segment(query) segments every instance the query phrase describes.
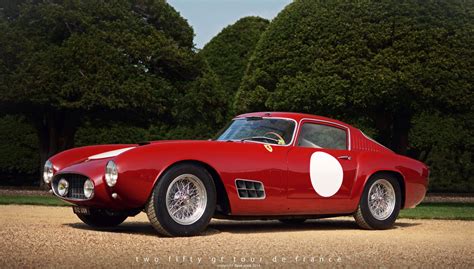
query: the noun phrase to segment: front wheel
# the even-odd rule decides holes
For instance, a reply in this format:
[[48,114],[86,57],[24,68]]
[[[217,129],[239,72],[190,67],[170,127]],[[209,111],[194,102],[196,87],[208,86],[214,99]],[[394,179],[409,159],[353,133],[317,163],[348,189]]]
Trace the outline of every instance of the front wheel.
[[167,236],[191,236],[196,235],[205,230],[211,219],[214,213],[216,204],[216,192],[214,182],[210,174],[202,167],[194,164],[184,163],[172,167],[160,178],[153,191],[150,199],[145,209],[148,217],[153,227],[161,234]]
[[359,226],[364,229],[389,229],[393,226],[401,208],[401,191],[400,186],[396,178],[389,174],[381,173],[373,176],[369,179],[365,187],[357,210],[354,214],[354,218]]
[[78,217],[80,219],[86,224],[93,227],[100,228],[112,227],[120,225],[120,224],[126,220],[128,216],[126,215],[108,215],[104,213],[94,212],[89,213],[91,214],[76,214]]

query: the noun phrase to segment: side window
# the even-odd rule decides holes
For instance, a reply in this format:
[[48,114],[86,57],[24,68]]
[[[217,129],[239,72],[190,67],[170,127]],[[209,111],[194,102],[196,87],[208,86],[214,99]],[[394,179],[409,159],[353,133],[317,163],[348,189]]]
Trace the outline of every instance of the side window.
[[319,148],[336,149],[347,149],[347,134],[345,130],[339,128],[326,125],[309,123],[304,123],[301,129],[298,140],[298,146],[305,147]]

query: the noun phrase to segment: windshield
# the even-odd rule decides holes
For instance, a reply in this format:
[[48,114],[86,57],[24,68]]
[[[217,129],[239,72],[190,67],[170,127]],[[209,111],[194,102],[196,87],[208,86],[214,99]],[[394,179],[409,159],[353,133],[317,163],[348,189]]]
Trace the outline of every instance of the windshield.
[[233,120],[218,136],[217,140],[219,141],[238,140],[243,141],[247,140],[281,145],[288,145],[292,140],[295,127],[295,122],[288,119],[265,118],[259,117],[249,117],[247,118],[241,118]]

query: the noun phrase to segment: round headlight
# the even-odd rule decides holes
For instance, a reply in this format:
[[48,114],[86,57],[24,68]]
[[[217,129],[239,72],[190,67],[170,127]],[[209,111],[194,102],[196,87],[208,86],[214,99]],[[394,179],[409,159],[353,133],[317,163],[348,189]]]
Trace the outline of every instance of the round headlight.
[[58,194],[63,197],[67,195],[68,191],[69,185],[68,181],[67,181],[63,178],[59,180],[57,188]]
[[49,160],[45,163],[43,171],[43,179],[46,184],[49,184],[51,181],[53,176],[54,170],[53,165]]
[[106,166],[105,178],[106,182],[109,187],[113,187],[117,182],[118,176],[118,172],[116,164],[112,161],[109,161]]
[[94,186],[93,182],[89,179],[87,179],[84,184],[84,194],[87,199],[91,199],[94,194]]

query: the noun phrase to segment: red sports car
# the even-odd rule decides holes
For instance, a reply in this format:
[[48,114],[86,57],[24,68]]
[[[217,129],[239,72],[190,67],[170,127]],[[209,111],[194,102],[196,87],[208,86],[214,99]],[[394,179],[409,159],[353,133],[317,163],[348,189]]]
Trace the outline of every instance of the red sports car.
[[64,151],[50,158],[44,166],[44,181],[49,184],[55,195],[74,204],[73,211],[86,224],[96,227],[105,227],[119,225],[128,217],[144,211],[155,229],[161,234],[167,236],[189,236],[198,234],[204,230],[212,218],[241,219],[277,219],[284,223],[301,223],[307,219],[334,216],[353,215],[357,223],[364,229],[387,229],[392,227],[401,209],[415,207],[424,197],[427,189],[429,170],[423,163],[397,154],[374,141],[358,129],[339,121],[323,117],[305,114],[276,112],[261,112],[241,115],[234,118],[213,141],[161,141],[131,144],[87,146]]

